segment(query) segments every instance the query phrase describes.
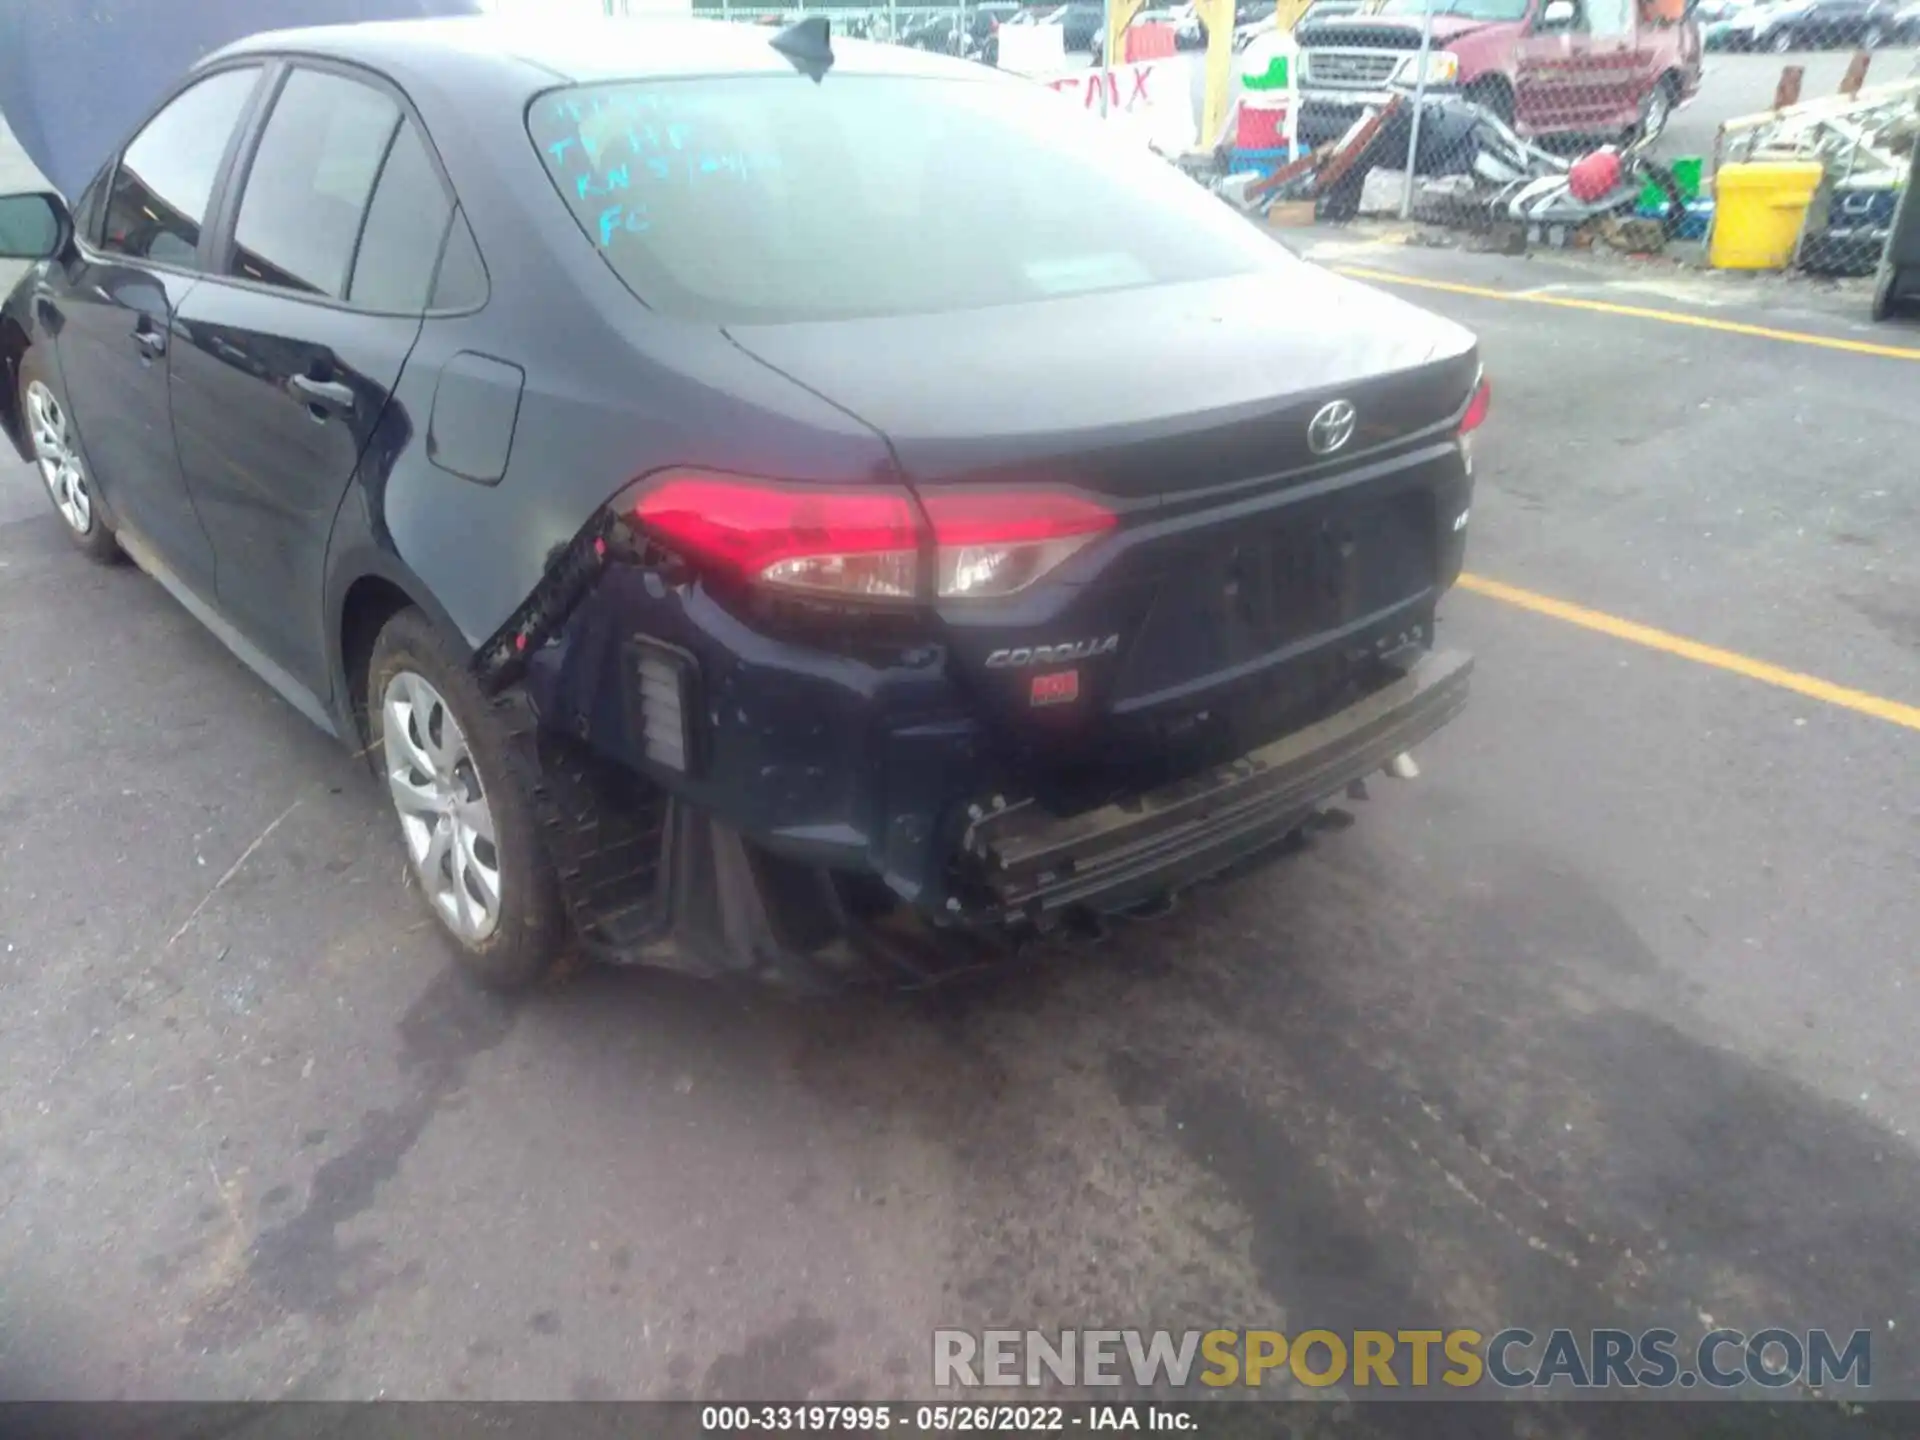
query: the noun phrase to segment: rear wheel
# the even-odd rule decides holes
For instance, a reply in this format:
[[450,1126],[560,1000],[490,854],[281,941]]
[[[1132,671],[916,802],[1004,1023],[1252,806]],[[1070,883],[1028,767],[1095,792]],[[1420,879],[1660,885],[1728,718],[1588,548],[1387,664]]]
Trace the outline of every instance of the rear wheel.
[[1642,102],[1641,115],[1633,138],[1650,144],[1662,135],[1670,122],[1675,102],[1676,87],[1672,76],[1663,76]]
[[92,485],[71,416],[50,375],[32,350],[27,353],[20,365],[20,413],[24,415],[37,466],[54,507],[74,544],[91,558],[103,562],[115,561],[121,555],[112,530],[95,503]]
[[1795,38],[1791,32],[1783,28],[1770,38],[1768,48],[1775,53],[1782,54],[1791,53],[1796,47]]
[[1472,82],[1465,90],[1465,98],[1489,110],[1506,125],[1510,126],[1514,123],[1515,111],[1513,91],[1503,78],[1489,77]]
[[390,792],[412,875],[439,929],[465,971],[489,989],[515,990],[562,974],[567,963],[565,926],[556,882],[539,841],[532,804],[510,764],[508,732],[463,665],[454,660],[419,610],[407,609],[393,616],[375,642],[368,672],[369,759]]
[[1887,33],[1881,24],[1876,22],[1868,24],[1860,39],[1859,43],[1862,48],[1873,50],[1883,47],[1887,42]]

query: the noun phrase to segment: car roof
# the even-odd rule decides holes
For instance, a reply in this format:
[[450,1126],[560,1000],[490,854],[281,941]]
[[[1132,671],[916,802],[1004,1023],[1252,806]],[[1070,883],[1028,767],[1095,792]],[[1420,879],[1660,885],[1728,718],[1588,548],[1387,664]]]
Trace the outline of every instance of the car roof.
[[[712,74],[792,73],[792,63],[771,47],[769,26],[683,18],[544,19],[535,25],[519,18],[478,16],[333,25],[265,32],[234,43],[205,58],[203,65],[247,54],[301,54],[358,63],[389,71],[427,73],[439,82],[456,81],[464,70],[476,76],[514,66],[525,70],[528,90],[556,84]],[[982,67],[912,48],[831,37],[836,72],[955,78],[978,78]]]

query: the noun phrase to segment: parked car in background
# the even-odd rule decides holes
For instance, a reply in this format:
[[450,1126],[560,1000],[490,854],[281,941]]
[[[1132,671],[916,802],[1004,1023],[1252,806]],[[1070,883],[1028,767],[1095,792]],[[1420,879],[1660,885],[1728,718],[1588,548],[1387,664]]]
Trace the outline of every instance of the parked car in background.
[[[1178,26],[1176,42],[1179,49],[1204,49],[1207,43],[1208,31],[1195,6],[1187,3],[1175,11]],[[1247,27],[1267,22],[1269,29],[1276,19],[1277,7],[1271,0],[1245,0],[1236,7],[1234,19],[1236,41],[1235,48],[1240,48],[1238,37]],[[1337,0],[1337,3],[1359,4],[1359,0]]]
[[1006,3],[1002,0],[988,0],[990,2],[970,7],[966,12],[968,37],[977,44],[982,43],[1002,25],[1012,20],[1021,13],[1022,7],[1017,3]]
[[1913,0],[1895,15],[1893,34],[1894,42],[1903,45],[1920,45],[1920,0]]
[[1057,6],[1046,6],[1018,5],[1007,7],[1012,13],[998,19],[991,25],[987,34],[978,41],[974,58],[992,67],[999,64],[999,33],[1003,28],[1031,26],[1042,22]]
[[[1701,37],[1694,22],[1660,23],[1643,18],[1635,0],[1435,0],[1428,89],[1461,94],[1484,105],[1524,134],[1602,136],[1662,132],[1674,109],[1696,96],[1700,82]],[[1374,12],[1303,20],[1295,33],[1302,52],[1300,139],[1315,145],[1339,138],[1366,109],[1415,88],[1426,0],[1387,0]]]
[[1104,21],[1103,5],[1076,0],[1075,2],[1058,7],[1043,17],[1038,23],[1060,25],[1063,31],[1062,41],[1064,49],[1069,53],[1080,52],[1093,53],[1095,42],[1101,31]]
[[957,9],[915,18],[901,23],[896,39],[898,43],[914,48],[940,54],[957,55],[963,46]]
[[1692,17],[1700,30],[1703,48],[1709,50],[1726,50],[1747,48],[1752,32],[1752,13],[1758,9],[1758,0],[1703,0],[1693,8]]
[[1727,21],[1726,48],[1788,53],[1798,50],[1858,46],[1874,49],[1892,39],[1898,28],[1899,11],[1895,0],[1781,0],[1750,7]]

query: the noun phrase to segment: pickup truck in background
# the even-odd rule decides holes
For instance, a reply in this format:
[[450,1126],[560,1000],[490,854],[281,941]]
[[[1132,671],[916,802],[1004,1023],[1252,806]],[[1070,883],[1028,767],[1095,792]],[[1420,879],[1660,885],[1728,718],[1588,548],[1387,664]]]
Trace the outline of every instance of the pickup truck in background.
[[[1676,108],[1694,98],[1700,83],[1702,46],[1696,23],[1632,0],[1435,0],[1427,89],[1464,95],[1487,106],[1524,136],[1615,136],[1660,133]],[[1304,18],[1294,35],[1302,53],[1300,139],[1311,146],[1335,140],[1370,106],[1382,105],[1393,93],[1412,93],[1417,76],[1425,0],[1387,0],[1369,13]]]

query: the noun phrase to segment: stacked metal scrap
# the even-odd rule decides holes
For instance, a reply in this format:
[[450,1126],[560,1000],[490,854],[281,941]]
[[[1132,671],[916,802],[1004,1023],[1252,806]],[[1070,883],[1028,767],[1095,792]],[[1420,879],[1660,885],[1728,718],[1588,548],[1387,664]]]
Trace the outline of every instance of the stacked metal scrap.
[[1800,268],[1831,274],[1869,274],[1876,268],[1920,133],[1920,74],[1906,80],[1793,105],[1727,122],[1718,135],[1716,166],[1740,162],[1775,163],[1816,162],[1826,174],[1808,212],[1796,258]]

